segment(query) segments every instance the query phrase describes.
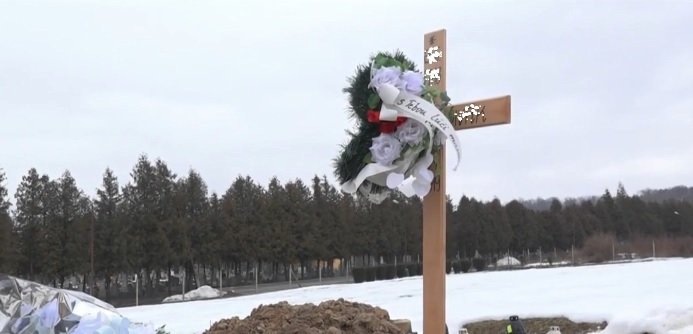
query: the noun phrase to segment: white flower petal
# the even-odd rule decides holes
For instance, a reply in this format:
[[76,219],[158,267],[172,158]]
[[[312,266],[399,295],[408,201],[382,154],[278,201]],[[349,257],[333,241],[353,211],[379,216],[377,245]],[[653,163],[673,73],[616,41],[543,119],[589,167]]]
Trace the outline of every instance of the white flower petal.
[[387,176],[386,183],[387,187],[391,189],[397,188],[404,180],[404,175],[400,173],[391,173]]
[[373,139],[371,148],[370,149],[372,156],[373,161],[382,165],[387,166],[391,165],[393,161],[400,157],[401,151],[401,143],[393,135],[389,134],[381,133],[380,136]]
[[427,169],[422,169],[417,171],[418,173],[416,176],[417,182],[430,184],[433,180],[434,178],[434,174],[431,170]]
[[428,153],[423,157],[421,159],[417,164],[417,168],[422,168],[420,167],[427,168],[433,163],[433,155],[429,153]]
[[431,183],[421,183],[417,181],[413,183],[413,188],[417,196],[422,197],[426,196],[430,191],[431,187]]
[[424,137],[427,133],[427,130],[425,126],[419,122],[413,119],[408,119],[402,124],[398,127],[395,134],[400,141],[407,144],[414,145],[418,144]]
[[416,195],[413,185],[415,183],[415,179],[412,177],[405,179],[402,183],[398,188],[398,189],[404,196],[409,197]]

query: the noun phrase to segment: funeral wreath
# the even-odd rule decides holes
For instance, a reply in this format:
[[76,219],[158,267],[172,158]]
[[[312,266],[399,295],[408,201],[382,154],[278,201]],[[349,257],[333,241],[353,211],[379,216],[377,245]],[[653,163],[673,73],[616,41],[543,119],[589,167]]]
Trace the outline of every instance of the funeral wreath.
[[348,132],[350,141],[341,147],[341,151],[335,161],[335,172],[343,192],[364,196],[373,203],[380,203],[396,190],[408,197],[416,196],[423,197],[430,192],[432,182],[437,171],[445,166],[433,166],[434,156],[441,148],[446,139],[452,142],[457,152],[458,164],[460,155],[459,142],[450,119],[449,98],[446,93],[431,85],[426,85],[423,74],[416,69],[416,65],[399,52],[393,54],[382,52],[372,57],[367,65],[360,65],[344,90],[349,96],[349,115],[358,122],[356,129]]

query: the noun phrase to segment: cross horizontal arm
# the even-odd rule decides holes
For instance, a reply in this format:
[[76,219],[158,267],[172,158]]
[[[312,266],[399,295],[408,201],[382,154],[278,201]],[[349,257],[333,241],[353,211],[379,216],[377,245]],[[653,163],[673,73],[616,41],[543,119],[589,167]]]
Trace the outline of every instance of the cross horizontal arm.
[[451,105],[453,114],[451,122],[453,123],[455,130],[459,130],[496,125],[507,124],[511,123],[511,97],[509,95],[505,96]]

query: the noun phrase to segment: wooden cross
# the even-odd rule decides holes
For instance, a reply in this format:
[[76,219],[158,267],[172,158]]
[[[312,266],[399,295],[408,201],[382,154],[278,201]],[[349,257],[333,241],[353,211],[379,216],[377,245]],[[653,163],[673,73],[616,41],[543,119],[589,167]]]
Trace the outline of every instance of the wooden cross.
[[[446,197],[445,148],[444,145],[434,159],[433,168],[439,168],[438,176],[434,180],[430,193],[423,199],[423,288],[424,334],[441,334],[445,333],[446,300],[445,296],[446,254]],[[451,122],[457,130],[511,123],[510,95],[496,98],[482,100],[452,105],[453,117]],[[446,91],[446,29],[424,34],[424,73],[427,86],[437,86],[442,91]]]

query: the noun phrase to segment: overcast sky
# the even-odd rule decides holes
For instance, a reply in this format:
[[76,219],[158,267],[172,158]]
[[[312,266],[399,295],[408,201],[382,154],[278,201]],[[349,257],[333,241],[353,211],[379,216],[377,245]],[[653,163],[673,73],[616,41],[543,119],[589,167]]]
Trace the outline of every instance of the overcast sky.
[[448,193],[457,201],[462,193],[482,200],[597,195],[623,181],[628,191],[693,184],[693,1],[336,1],[59,1],[0,0],[0,166],[6,173],[11,194],[31,166],[55,179],[68,168],[86,193],[93,196],[106,167],[114,169],[122,185],[130,180],[129,174],[141,153],[164,160],[180,176],[192,168],[200,172],[211,190],[222,194],[238,174],[250,176],[264,185],[275,175],[283,182],[296,178],[308,180],[315,174],[333,177],[332,161],[347,138],[343,130],[353,126],[346,114],[347,98],[341,91],[357,65],[366,62],[372,53],[400,49],[422,65],[423,34],[442,28],[448,29],[448,91],[454,103],[508,94],[512,95],[512,124],[459,132],[463,148],[462,167],[452,172],[454,153],[448,146]]

